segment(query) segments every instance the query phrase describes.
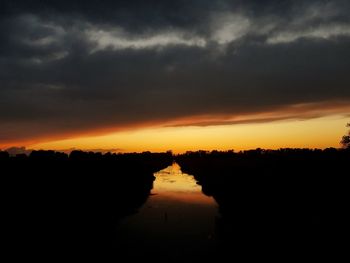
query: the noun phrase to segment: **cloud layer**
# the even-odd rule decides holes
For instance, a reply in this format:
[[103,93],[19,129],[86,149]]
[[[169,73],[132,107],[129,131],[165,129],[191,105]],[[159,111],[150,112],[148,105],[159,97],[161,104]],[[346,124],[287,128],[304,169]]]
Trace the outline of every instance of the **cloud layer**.
[[[267,113],[270,119],[289,118],[289,114],[282,112],[296,105],[312,105],[322,109],[325,102],[342,111],[350,99],[350,27],[350,1],[228,1],[222,0],[164,1],[103,1],[85,1],[50,1],[50,5],[43,1],[2,1],[0,20],[0,143],[44,137],[60,137],[100,130],[116,130],[153,124],[166,125],[173,122],[180,126],[179,120],[185,120],[182,125],[199,124],[209,125],[223,122],[222,115],[230,120]],[[293,118],[311,116],[308,112],[299,111],[292,114]],[[203,121],[203,116],[210,116],[210,121]]]

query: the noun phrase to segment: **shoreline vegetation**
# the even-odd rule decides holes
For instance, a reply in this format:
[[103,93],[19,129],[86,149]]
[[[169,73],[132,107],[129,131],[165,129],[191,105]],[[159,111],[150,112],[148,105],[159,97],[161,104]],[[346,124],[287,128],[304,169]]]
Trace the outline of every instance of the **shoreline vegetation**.
[[122,155],[74,151],[70,155],[52,151],[34,151],[28,156],[23,154],[12,157],[3,152],[0,153],[1,181],[2,192],[4,199],[3,213],[4,225],[4,236],[7,248],[15,259],[24,257],[28,258],[65,259],[71,255],[77,258],[96,258],[114,256],[113,247],[117,240],[116,227],[121,219],[137,212],[147,199],[153,186],[154,173],[172,164],[173,159],[170,153],[120,154]]
[[167,167],[175,161],[179,164],[183,172],[193,175],[201,186],[204,194],[213,197],[217,203],[219,215],[216,220],[216,231],[219,253],[230,254],[232,249],[246,253],[252,250],[268,255],[277,250],[283,253],[303,253],[323,255],[333,246],[340,250],[346,245],[340,241],[346,238],[346,231],[349,217],[347,217],[350,149],[291,149],[269,150],[258,149],[240,152],[228,151],[200,151],[174,155],[169,151],[165,153],[143,153],[117,154],[74,151],[69,155],[53,151],[33,151],[29,156],[21,154],[12,157],[6,152],[0,152],[1,183],[4,200],[3,212],[5,221],[4,231],[8,249],[13,251],[14,256],[47,254],[61,256],[71,252],[77,255],[115,255],[115,245],[118,240],[115,229],[121,219],[136,212],[146,201],[153,187],[154,173]]
[[229,251],[234,248],[247,253],[252,249],[267,256],[278,253],[299,255],[303,253],[319,257],[326,256],[334,247],[338,251],[345,251],[345,244],[341,240],[346,237],[349,219],[347,214],[348,200],[350,149],[340,149],[330,148],[325,150],[313,149],[291,149],[269,150],[258,149],[236,153],[232,151],[227,152],[211,151],[190,152],[178,156],[176,160],[183,172],[193,174],[206,195],[213,197],[219,206],[220,217],[217,222],[217,232],[223,246]]

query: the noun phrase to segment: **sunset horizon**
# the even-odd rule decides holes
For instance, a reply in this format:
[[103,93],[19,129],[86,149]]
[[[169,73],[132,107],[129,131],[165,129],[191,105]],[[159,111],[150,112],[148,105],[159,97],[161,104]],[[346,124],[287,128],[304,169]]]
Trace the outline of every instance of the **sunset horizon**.
[[125,3],[108,1],[104,4],[98,4],[93,0],[83,5],[56,1],[44,2],[5,1],[0,22],[2,45],[0,56],[0,148],[19,147],[50,149],[80,148],[84,149],[119,148],[123,151],[163,151],[167,149],[177,152],[200,149],[235,149],[295,147],[309,147],[313,148],[338,147],[350,115],[349,63],[350,23],[346,12],[348,5],[345,1],[313,1],[299,5],[290,1],[261,3],[257,1],[212,1],[184,3],[154,1],[154,6],[140,1]]
[[165,127],[155,127],[132,129],[115,133],[111,132],[106,134],[96,135],[74,136],[70,138],[60,139],[49,139],[27,144],[15,143],[0,145],[0,149],[5,150],[9,148],[17,148],[24,147],[28,150],[51,150],[67,152],[74,150],[112,152],[143,152],[147,151],[156,152],[160,152],[171,151],[175,153],[183,153],[187,151],[208,150],[206,151],[219,150],[223,151],[232,150],[239,151],[260,148],[266,149],[297,148],[323,149],[328,148],[341,148],[342,146],[340,142],[343,135],[346,134],[346,124],[348,120],[348,116],[340,115],[331,115],[331,116],[315,118],[304,120],[281,120],[265,123],[258,123],[226,125],[210,125],[205,127],[197,126]]
[[14,261],[75,261],[116,262],[190,263],[201,262],[269,261],[276,259],[280,261],[306,259],[340,261],[347,255],[346,236],[350,218],[346,210],[349,192],[350,130],[350,0],[4,0],[0,0],[0,153],[4,249]]

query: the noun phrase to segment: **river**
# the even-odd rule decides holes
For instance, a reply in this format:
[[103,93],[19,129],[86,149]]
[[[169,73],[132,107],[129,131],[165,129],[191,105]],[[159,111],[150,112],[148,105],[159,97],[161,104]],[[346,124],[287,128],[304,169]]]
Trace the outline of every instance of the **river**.
[[217,205],[214,199],[203,194],[201,190],[201,186],[197,184],[193,176],[181,172],[179,165],[175,163],[165,169],[155,173],[155,179],[151,193],[148,199],[139,212],[124,219],[119,225],[117,233],[122,251],[131,259],[150,259],[161,262],[177,262],[186,259],[193,262],[197,259],[207,258],[215,249],[216,244],[215,231],[215,221],[218,215],[218,210]]

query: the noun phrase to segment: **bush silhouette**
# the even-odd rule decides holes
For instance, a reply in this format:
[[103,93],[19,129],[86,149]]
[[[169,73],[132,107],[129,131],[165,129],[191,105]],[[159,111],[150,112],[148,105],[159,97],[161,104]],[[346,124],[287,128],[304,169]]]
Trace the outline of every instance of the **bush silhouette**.
[[[341,143],[344,148],[350,148],[350,129],[348,132],[348,135],[344,135],[342,138]],[[348,122],[347,127],[350,127],[350,123],[349,124]]]
[[323,150],[313,149],[291,149],[265,150],[261,149],[238,152],[190,152],[177,156],[176,160],[184,173],[193,174],[200,184],[204,193],[213,197],[219,205],[220,216],[217,221],[217,235],[229,249],[245,250],[266,251],[272,248],[281,250],[292,247],[297,244],[313,253],[319,253],[333,245],[330,240],[340,240],[339,236],[347,226],[349,217],[343,208],[347,206],[349,174],[345,172],[347,168],[345,164],[350,162],[350,152],[345,149],[328,148]]
[[23,155],[9,156],[8,152],[0,152],[1,180],[3,201],[2,211],[5,228],[3,236],[12,249],[16,249],[18,255],[19,247],[22,254],[39,256],[46,252],[51,258],[58,255],[67,256],[71,251],[76,255],[99,255],[108,254],[116,238],[115,229],[119,221],[126,216],[136,212],[141,205],[146,201],[152,188],[154,178],[153,173],[170,165],[173,159],[170,153],[115,154],[107,154],[88,152],[74,151],[69,155],[53,151],[33,151],[29,156]]

